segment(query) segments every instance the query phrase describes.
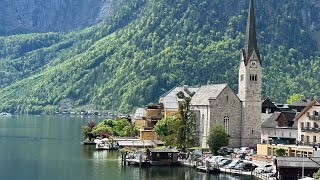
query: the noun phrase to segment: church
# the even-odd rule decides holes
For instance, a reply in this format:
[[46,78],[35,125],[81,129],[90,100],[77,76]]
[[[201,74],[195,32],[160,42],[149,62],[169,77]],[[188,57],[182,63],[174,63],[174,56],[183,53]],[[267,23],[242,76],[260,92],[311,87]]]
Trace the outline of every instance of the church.
[[207,142],[207,138],[211,127],[218,124],[223,125],[229,137],[229,147],[250,147],[255,148],[261,141],[261,106],[262,72],[262,66],[256,36],[256,30],[253,0],[250,0],[249,10],[245,38],[244,47],[240,53],[240,57],[238,83],[238,95],[230,88],[228,84],[218,84],[202,86],[198,89],[192,97],[191,106],[197,117],[197,134],[199,137],[201,147],[208,147]]

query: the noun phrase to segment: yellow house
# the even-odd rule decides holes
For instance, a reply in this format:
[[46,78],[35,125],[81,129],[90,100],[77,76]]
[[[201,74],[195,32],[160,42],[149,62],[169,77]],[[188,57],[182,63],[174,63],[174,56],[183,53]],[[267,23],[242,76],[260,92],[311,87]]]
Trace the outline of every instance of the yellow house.
[[146,127],[154,127],[158,121],[159,121],[164,117],[162,113],[163,105],[161,104],[157,104],[153,105],[148,105],[145,109],[146,115],[145,120],[146,118]]
[[142,140],[157,140],[158,138],[158,136],[156,132],[153,128],[149,128],[145,127],[143,129],[142,127],[139,131],[139,139]]

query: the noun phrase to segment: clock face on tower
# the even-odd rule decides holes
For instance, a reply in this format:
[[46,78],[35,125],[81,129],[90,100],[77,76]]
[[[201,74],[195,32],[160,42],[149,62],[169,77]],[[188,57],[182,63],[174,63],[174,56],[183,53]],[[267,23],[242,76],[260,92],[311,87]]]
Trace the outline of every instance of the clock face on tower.
[[257,66],[257,61],[251,61],[250,63],[250,67],[256,68]]

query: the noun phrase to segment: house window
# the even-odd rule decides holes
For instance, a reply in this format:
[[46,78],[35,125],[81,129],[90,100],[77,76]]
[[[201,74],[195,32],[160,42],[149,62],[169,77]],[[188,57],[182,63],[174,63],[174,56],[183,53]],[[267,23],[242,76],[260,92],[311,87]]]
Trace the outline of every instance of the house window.
[[224,125],[225,131],[228,135],[229,133],[229,118],[230,117],[226,116],[224,118]]
[[274,135],[277,135],[276,131],[275,130]]
[[242,82],[244,79],[244,75],[242,74],[240,77]]
[[226,99],[228,103],[228,99],[229,99],[227,95],[226,98]]
[[310,126],[310,122],[307,122],[307,128],[311,127]]
[[315,136],[313,136],[313,142],[316,143],[317,141],[316,142],[317,137]]
[[254,81],[257,81],[257,75],[254,75]]
[[289,133],[289,137],[293,136],[292,135],[290,131]]
[[308,136],[306,136],[307,140],[306,141],[308,144],[310,141],[310,137]]
[[304,127],[304,123],[302,122],[300,124],[302,129]]
[[308,112],[306,112],[306,117],[310,117],[310,113]]
[[318,116],[318,112],[316,111],[314,111],[314,116]]
[[318,124],[316,123],[314,123],[314,128],[318,128]]
[[304,135],[301,135],[301,141],[304,141]]

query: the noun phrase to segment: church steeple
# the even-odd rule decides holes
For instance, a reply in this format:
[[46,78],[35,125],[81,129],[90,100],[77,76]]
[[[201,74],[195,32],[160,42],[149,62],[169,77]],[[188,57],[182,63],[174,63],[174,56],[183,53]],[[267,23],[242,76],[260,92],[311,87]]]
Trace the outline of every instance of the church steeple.
[[245,61],[245,65],[246,65],[249,63],[249,59],[255,51],[261,66],[260,55],[257,44],[256,33],[256,27],[254,9],[254,4],[253,0],[250,0],[249,10],[247,23],[246,30],[245,43],[243,55],[244,56],[243,60]]
[[241,146],[256,147],[256,143],[257,144],[261,142],[261,108],[262,74],[262,67],[260,58],[260,54],[258,48],[256,36],[255,18],[254,11],[254,5],[253,0],[250,0],[249,12],[248,16],[248,20],[246,28],[245,44],[244,48],[241,53],[241,58],[239,70],[239,75],[238,96],[242,103],[242,110],[241,108],[242,115]]

